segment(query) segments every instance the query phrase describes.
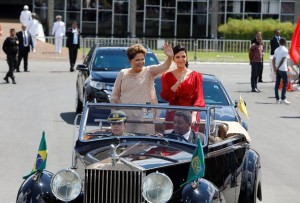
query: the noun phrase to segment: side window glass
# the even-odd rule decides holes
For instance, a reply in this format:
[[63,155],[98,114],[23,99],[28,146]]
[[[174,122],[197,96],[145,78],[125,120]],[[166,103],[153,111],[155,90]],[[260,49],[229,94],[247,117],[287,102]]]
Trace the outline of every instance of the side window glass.
[[88,64],[91,60],[91,58],[93,54],[95,47],[91,48],[89,52],[88,53],[88,54],[85,58],[83,63],[86,65],[88,65]]

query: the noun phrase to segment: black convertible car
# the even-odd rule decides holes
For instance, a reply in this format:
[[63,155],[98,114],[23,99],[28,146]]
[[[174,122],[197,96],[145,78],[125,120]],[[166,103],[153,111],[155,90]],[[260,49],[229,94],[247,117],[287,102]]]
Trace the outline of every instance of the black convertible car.
[[[45,203],[64,202],[97,203],[142,203],[146,202],[157,203],[209,203],[213,202],[240,203],[254,203],[262,199],[261,163],[259,154],[250,147],[250,137],[247,132],[238,122],[215,120],[215,107],[198,108],[192,107],[166,106],[140,104],[87,103],[83,112],[75,118],[75,138],[72,166],[53,173],[45,170],[37,172],[26,179],[22,184],[18,192],[16,202]],[[200,111],[205,117],[197,124],[199,133],[204,136],[202,143],[197,145],[182,139],[177,139],[167,136],[165,126],[173,123],[160,116],[160,111]],[[130,112],[136,117],[128,117],[126,123],[136,126],[147,125],[155,129],[155,133],[151,134],[131,131],[127,136],[112,136],[106,119],[103,115],[103,110],[110,111],[116,109],[124,111],[128,116]],[[203,177],[198,177],[191,182],[186,183],[190,167],[197,171],[202,168],[197,161],[194,161],[194,151],[199,149],[203,150],[205,169]]]

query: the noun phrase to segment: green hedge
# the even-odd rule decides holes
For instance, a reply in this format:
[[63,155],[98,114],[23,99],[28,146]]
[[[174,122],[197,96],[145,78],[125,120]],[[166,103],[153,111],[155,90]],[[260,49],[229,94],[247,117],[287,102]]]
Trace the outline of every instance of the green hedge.
[[291,40],[292,35],[296,25],[295,25],[290,22],[279,22],[279,20],[269,19],[262,20],[252,19],[251,18],[243,20],[229,18],[227,24],[220,25],[218,28],[219,36],[223,37],[226,39],[237,39],[248,40],[252,39],[257,31],[261,31],[263,39],[271,39],[274,35],[274,30],[279,28],[281,32],[281,36],[285,37],[287,40]]

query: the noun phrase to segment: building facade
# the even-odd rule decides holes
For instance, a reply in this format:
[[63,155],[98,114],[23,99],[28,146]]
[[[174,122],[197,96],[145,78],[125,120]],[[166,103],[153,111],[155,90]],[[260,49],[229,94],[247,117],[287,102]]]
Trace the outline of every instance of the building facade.
[[265,19],[269,18],[278,19],[283,22],[288,21],[296,23],[300,14],[300,0],[54,0],[33,0],[33,11],[37,13],[44,24],[51,28],[54,19],[57,14],[62,15],[65,22],[69,25],[75,20],[78,21],[83,35],[90,36],[113,37],[131,37],[194,38],[212,38],[217,37],[217,29],[218,25],[226,23],[229,18],[245,19],[250,17],[254,19]]

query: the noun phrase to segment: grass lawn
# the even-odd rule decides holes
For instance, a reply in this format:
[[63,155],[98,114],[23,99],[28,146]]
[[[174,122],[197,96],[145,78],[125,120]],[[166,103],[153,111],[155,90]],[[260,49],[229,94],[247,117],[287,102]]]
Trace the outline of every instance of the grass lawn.
[[[243,62],[248,63],[249,61],[249,59],[248,52],[241,53],[237,53],[229,52],[231,53],[215,52],[197,52],[196,54],[193,52],[189,52],[188,55],[189,61],[209,62]],[[153,50],[153,51],[156,55],[158,57],[159,61],[161,61],[165,60],[165,55],[162,50]],[[268,61],[270,56],[269,53],[264,55],[264,60],[267,61]]]

